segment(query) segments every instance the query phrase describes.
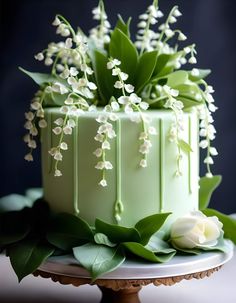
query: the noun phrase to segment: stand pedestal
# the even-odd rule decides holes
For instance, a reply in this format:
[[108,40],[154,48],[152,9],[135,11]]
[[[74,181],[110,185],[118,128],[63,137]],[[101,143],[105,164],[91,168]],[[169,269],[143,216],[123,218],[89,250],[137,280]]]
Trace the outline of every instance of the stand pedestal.
[[[222,267],[220,266],[209,270],[183,276],[170,277],[166,278],[153,279],[141,280],[98,280],[93,284],[96,284],[102,292],[102,298],[100,303],[141,303],[138,294],[142,287],[152,283],[156,286],[164,285],[167,286],[171,286],[185,279],[190,280],[194,278],[197,279],[202,279],[209,276],[220,269]],[[68,285],[70,284],[78,287],[85,284],[90,284],[90,279],[77,278],[61,275],[57,275],[52,273],[48,273],[39,270],[34,273],[34,276],[39,276],[45,278],[51,278],[53,282],[58,282],[64,285]]]
[[[207,277],[217,271],[227,262],[232,258],[234,248],[232,243],[227,241],[228,250],[227,253],[215,252],[210,252],[195,256],[176,256],[169,262],[165,264],[140,263],[132,261],[127,261],[119,268],[114,271],[103,276],[94,282],[103,293],[101,303],[140,303],[138,294],[142,287],[152,283],[156,286],[162,285],[169,286],[173,285],[183,280],[200,279]],[[54,257],[45,262],[33,275],[45,278],[51,278],[53,282],[58,282],[65,285],[71,284],[77,287],[86,284],[91,284],[91,280],[87,271],[78,265],[77,261],[71,256],[65,256],[61,257]]]

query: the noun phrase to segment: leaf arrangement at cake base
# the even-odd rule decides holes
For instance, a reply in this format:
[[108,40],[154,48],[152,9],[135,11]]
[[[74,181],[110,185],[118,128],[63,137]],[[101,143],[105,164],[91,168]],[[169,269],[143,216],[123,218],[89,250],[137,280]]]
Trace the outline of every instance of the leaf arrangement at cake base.
[[64,213],[53,213],[46,202],[42,199],[37,199],[41,192],[37,190],[29,190],[36,195],[30,196],[11,195],[0,199],[0,250],[10,258],[11,264],[20,282],[26,276],[36,271],[39,266],[51,256],[58,256],[72,253],[79,265],[87,269],[90,273],[92,282],[103,275],[116,269],[127,259],[133,258],[138,262],[146,261],[154,263],[165,263],[171,260],[176,254],[195,255],[210,251],[228,252],[223,237],[230,239],[236,244],[236,220],[214,210],[207,208],[210,196],[220,180],[219,175],[213,179],[203,179],[204,185],[204,190],[200,191],[200,204],[202,211],[193,212],[176,220],[172,225],[169,233],[164,233],[162,229],[171,213],[155,214],[142,219],[132,227],[119,226],[96,219],[94,226],[89,225],[86,221],[75,215]]

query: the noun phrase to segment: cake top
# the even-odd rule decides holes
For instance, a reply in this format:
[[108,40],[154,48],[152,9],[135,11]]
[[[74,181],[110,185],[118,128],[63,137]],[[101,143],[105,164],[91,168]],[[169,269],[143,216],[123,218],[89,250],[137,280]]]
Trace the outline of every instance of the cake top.
[[[217,150],[211,146],[211,141],[214,140],[216,131],[213,125],[212,113],[218,108],[214,105],[213,89],[205,80],[210,71],[196,68],[189,69],[189,65],[196,65],[196,45],[186,43],[187,37],[176,25],[178,18],[182,15],[178,6],[174,6],[166,18],[162,12],[156,0],[148,7],[145,13],[139,16],[138,30],[135,41],[132,41],[130,31],[131,17],[125,22],[119,14],[118,20],[113,30],[108,20],[103,1],[100,0],[98,6],[92,10],[93,18],[98,24],[87,35],[79,28],[75,31],[64,17],[57,14],[53,23],[56,28],[56,33],[64,39],[62,41],[49,43],[47,48],[35,55],[35,59],[41,61],[51,69],[49,74],[32,73],[22,69],[27,74],[39,85],[39,89],[36,93],[30,105],[30,111],[25,114],[26,120],[25,128],[28,132],[24,139],[30,149],[29,153],[24,157],[28,162],[33,160],[32,150],[36,148],[36,139],[40,128],[47,127],[47,122],[44,116],[44,108],[50,106],[59,107],[65,118],[56,119],[53,131],[60,139],[60,145],[51,148],[49,152],[55,160],[55,176],[60,177],[63,173],[60,169],[60,162],[63,158],[63,153],[69,148],[63,139],[65,135],[72,134],[75,123],[75,118],[83,114],[87,111],[95,111],[97,107],[103,107],[103,113],[97,118],[98,126],[98,134],[94,139],[101,143],[101,147],[94,152],[96,157],[100,158],[110,146],[109,140],[116,136],[112,123],[118,119],[118,112],[124,112],[134,122],[142,124],[142,131],[140,137],[140,167],[145,168],[148,164],[148,156],[151,146],[150,137],[157,134],[148,117],[148,111],[155,109],[170,109],[173,113],[174,119],[173,126],[170,130],[170,138],[179,148],[179,159],[182,152],[191,152],[191,146],[182,139],[183,123],[183,111],[194,106],[198,112],[200,120],[200,147],[207,150],[205,160],[207,169],[206,176],[210,178],[212,174],[210,167],[213,163],[213,156],[217,156]],[[104,176],[107,169],[112,169],[112,163],[103,161],[98,159],[97,169],[103,170],[100,186],[108,186]],[[183,173],[178,168],[175,175],[179,176]],[[178,45],[183,41],[183,46]],[[188,68],[183,67],[187,64]]]

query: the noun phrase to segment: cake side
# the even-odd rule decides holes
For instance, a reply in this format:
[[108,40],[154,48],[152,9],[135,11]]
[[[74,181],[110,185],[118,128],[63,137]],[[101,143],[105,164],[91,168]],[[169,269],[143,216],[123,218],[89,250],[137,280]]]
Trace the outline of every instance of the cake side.
[[94,139],[97,132],[98,124],[96,120],[100,112],[88,112],[81,116],[75,118],[76,125],[72,136],[65,136],[64,140],[70,147],[63,157],[63,161],[60,165],[63,175],[59,178],[54,177],[52,157],[48,153],[51,147],[57,145],[59,139],[52,131],[54,121],[63,115],[58,108],[46,108],[45,113],[48,124],[47,129],[42,129],[42,164],[44,196],[54,211],[59,212],[77,213],[93,226],[96,217],[111,223],[116,223],[115,216],[115,204],[118,200],[123,208],[119,224],[126,226],[132,226],[139,220],[147,216],[158,213],[167,212],[173,212],[171,221],[193,210],[198,210],[198,168],[199,164],[198,139],[198,120],[196,111],[185,112],[183,120],[184,129],[183,139],[191,145],[192,152],[182,152],[181,168],[182,176],[175,176],[177,161],[177,146],[169,140],[169,132],[174,120],[173,112],[166,110],[152,110],[148,114],[157,130],[157,135],[151,138],[152,147],[147,157],[148,164],[146,168],[139,167],[140,158],[139,147],[140,143],[138,139],[141,129],[140,124],[134,123],[125,113],[118,113],[119,119],[113,122],[113,126],[116,131],[116,136],[111,142],[111,148],[107,153],[107,159],[113,164],[113,169],[108,171],[106,178],[109,186],[103,188],[98,185],[100,178],[100,172],[94,168],[97,162],[93,153],[98,147],[98,143]]

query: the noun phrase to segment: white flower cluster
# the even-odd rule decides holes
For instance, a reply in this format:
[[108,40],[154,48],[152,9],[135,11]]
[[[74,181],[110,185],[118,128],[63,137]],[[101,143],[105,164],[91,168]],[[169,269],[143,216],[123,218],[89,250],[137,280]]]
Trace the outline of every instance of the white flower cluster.
[[60,136],[57,147],[53,147],[49,150],[49,154],[54,158],[55,162],[55,169],[54,176],[58,177],[62,176],[62,172],[58,169],[58,165],[59,161],[62,161],[63,157],[62,152],[68,149],[67,143],[63,141],[64,139],[64,135],[72,135],[73,130],[76,126],[75,118],[83,115],[85,111],[92,111],[96,108],[92,105],[90,107],[86,100],[82,98],[76,99],[72,98],[70,94],[64,102],[67,105],[61,106],[60,110],[64,118],[61,117],[56,119],[54,122],[57,125],[52,130],[55,135]]
[[96,27],[90,30],[90,37],[94,43],[97,48],[104,48],[104,44],[108,44],[110,42],[110,38],[109,34],[111,26],[108,20],[107,19],[107,15],[105,11],[103,1],[100,1],[98,6],[96,7],[92,10],[93,16],[94,19],[100,21],[100,24]]
[[[177,22],[177,18],[182,15],[178,8],[178,6],[174,6],[167,18],[165,22],[158,27],[159,32],[156,32],[150,29],[151,25],[154,25],[158,23],[158,18],[163,17],[163,13],[158,9],[158,1],[154,0],[152,5],[148,7],[147,12],[139,17],[141,20],[138,24],[139,29],[135,45],[140,49],[142,54],[145,50],[148,51],[158,50],[158,54],[171,54],[176,53],[176,48],[171,47],[167,42],[171,39],[177,34],[178,41],[184,41],[188,38],[178,29],[172,30],[170,26],[171,25]],[[182,56],[180,55],[178,59],[178,64],[177,68],[180,68],[182,60],[185,65],[185,57],[183,52]],[[193,56],[190,61],[190,63],[193,62],[195,57]]]
[[[65,18],[60,15],[57,15],[53,23],[57,28],[56,32],[67,39],[63,42],[55,43],[50,43],[47,49],[35,56],[36,60],[45,60],[46,65],[52,65],[52,75],[56,76],[55,80],[45,88],[45,92],[54,98],[54,94],[65,95],[64,103],[60,109],[64,117],[65,118],[59,118],[54,122],[57,126],[53,129],[53,133],[59,137],[59,141],[57,146],[50,149],[49,152],[55,160],[55,176],[61,176],[62,172],[58,168],[58,164],[63,158],[62,152],[68,149],[67,143],[63,141],[64,135],[71,135],[76,124],[74,116],[78,117],[86,111],[94,110],[95,106],[88,103],[90,99],[92,104],[96,96],[97,85],[90,79],[94,72],[90,66],[90,60],[88,54],[87,38],[85,36],[80,30],[76,33]],[[100,16],[103,20],[106,17],[101,12]],[[94,11],[94,14],[98,16],[99,12]]]
[[200,128],[200,137],[202,137],[202,139],[199,144],[202,149],[207,149],[207,155],[204,161],[207,167],[207,171],[206,175],[209,179],[210,178],[212,177],[212,173],[210,167],[210,165],[214,164],[213,156],[217,156],[218,154],[216,148],[211,146],[211,142],[215,139],[216,130],[213,124],[214,120],[212,116],[212,112],[214,112],[218,109],[214,104],[214,99],[212,95],[214,92],[214,90],[212,86],[208,86],[204,81],[205,86],[205,90],[204,95],[206,102],[203,106],[199,108]]
[[113,125],[108,121],[115,121],[119,118],[116,115],[112,114],[108,114],[108,113],[104,111],[104,112],[100,114],[96,120],[96,121],[100,124],[96,135],[94,138],[97,141],[101,143],[101,146],[94,151],[94,155],[98,158],[102,159],[96,164],[95,168],[102,171],[102,178],[100,182],[99,181],[99,185],[106,187],[107,185],[106,174],[106,170],[110,170],[114,167],[113,166],[111,162],[107,160],[106,155],[106,151],[111,149],[110,142],[108,141],[116,137],[115,130],[114,132]]
[[183,108],[184,106],[182,102],[176,99],[179,95],[179,91],[171,88],[169,86],[165,85],[164,86],[159,88],[161,95],[167,99],[164,105],[165,108],[170,109],[173,111],[175,117],[175,121],[171,126],[170,130],[169,131],[169,138],[170,142],[172,142],[176,144],[177,148],[177,169],[175,174],[176,176],[180,176],[182,175],[181,166],[182,154],[181,149],[179,146],[179,142],[181,138],[181,136],[184,130],[183,115]]
[[[49,66],[52,65],[52,74],[55,75],[60,72],[60,78],[66,79],[72,77],[77,76],[80,71],[84,73],[86,81],[88,82],[86,75],[91,75],[93,72],[87,63],[90,62],[88,55],[88,51],[87,38],[79,29],[76,34],[68,22],[63,16],[57,15],[53,23],[54,26],[57,26],[57,33],[67,37],[65,41],[61,41],[57,43],[50,43],[47,49],[35,55],[35,59],[40,61],[44,60],[45,65]],[[68,35],[64,35],[62,29],[60,28],[64,27]],[[72,38],[67,36],[72,35]]]
[[137,40],[135,43],[136,47],[140,49],[142,54],[145,50],[149,51],[153,51],[157,45],[156,44],[157,40],[160,36],[160,34],[155,32],[154,31],[150,29],[151,25],[156,25],[154,24],[158,23],[158,18],[160,18],[164,16],[162,12],[158,9],[157,1],[155,0],[152,5],[150,5],[147,9],[146,13],[143,14],[139,16],[140,20],[141,20],[138,24],[139,29],[138,31],[138,35],[136,36]]
[[122,91],[122,95],[118,99],[117,107],[121,105],[126,113],[130,116],[131,121],[138,123],[142,122],[142,131],[139,138],[142,142],[138,151],[142,154],[142,158],[140,162],[140,167],[147,167],[147,155],[150,151],[152,144],[150,140],[150,135],[156,135],[156,129],[152,126],[150,126],[151,120],[144,115],[142,111],[146,111],[149,107],[148,103],[141,101],[143,100],[134,93],[134,86],[130,84],[126,84],[125,82],[128,78],[128,74],[122,72],[118,66],[122,63],[117,59],[111,59],[107,64],[107,68],[112,70],[112,75],[118,77],[118,81],[115,82],[114,87]]
[[35,96],[31,103],[31,109],[30,111],[25,113],[26,122],[24,126],[24,128],[28,130],[28,132],[24,137],[24,142],[26,143],[30,150],[24,157],[26,161],[33,161],[33,154],[32,156],[33,149],[36,149],[37,145],[37,144],[34,138],[38,136],[38,127],[43,128],[47,127],[47,123],[45,119],[44,118],[44,111],[42,105],[45,95],[45,91],[39,90],[35,95]]
[[177,39],[179,40],[177,41],[184,41],[188,38],[179,30],[173,30],[171,29],[171,25],[177,22],[177,18],[181,16],[183,14],[179,11],[178,6],[174,6],[170,12],[165,22],[166,23],[161,24],[158,29],[160,30],[159,38],[157,42],[156,43],[156,48],[158,49],[159,53],[172,53],[176,51],[166,43],[176,35],[177,34],[178,35]]
[[[70,135],[72,134],[72,130],[76,125],[75,121],[73,118],[69,118],[67,112],[64,119],[60,117],[53,122],[57,125],[53,130],[53,134],[60,136],[58,145],[56,147],[52,147],[49,151],[49,154],[53,157],[56,162],[55,163],[55,167],[54,176],[58,177],[62,176],[62,172],[58,169],[58,161],[62,161],[63,157],[62,152],[68,149],[68,147],[67,143],[63,141],[64,134],[65,135]],[[65,113],[64,111],[61,112]],[[64,109],[67,107],[63,108]]]

